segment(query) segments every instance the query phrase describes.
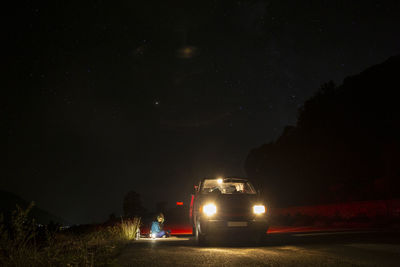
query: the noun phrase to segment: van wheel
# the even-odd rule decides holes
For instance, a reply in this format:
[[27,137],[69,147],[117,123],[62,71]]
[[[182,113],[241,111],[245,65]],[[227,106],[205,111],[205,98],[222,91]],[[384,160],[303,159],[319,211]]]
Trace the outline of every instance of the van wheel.
[[195,240],[198,245],[205,245],[206,241],[205,236],[202,234],[200,232],[199,227],[200,229],[200,224],[198,223],[196,223],[194,233],[195,231]]
[[257,239],[257,241],[256,241],[258,245],[265,245],[268,240],[267,234],[266,233],[262,233]]

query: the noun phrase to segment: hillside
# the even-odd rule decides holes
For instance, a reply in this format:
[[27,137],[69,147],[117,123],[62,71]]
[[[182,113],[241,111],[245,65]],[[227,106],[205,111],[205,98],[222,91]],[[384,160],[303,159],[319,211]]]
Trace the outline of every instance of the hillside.
[[[311,98],[305,102],[299,112],[297,126],[288,126],[277,140],[254,149],[248,155],[245,166],[248,176],[261,184],[268,197],[278,205],[327,203],[358,200],[385,199],[399,197],[400,155],[400,111],[398,107],[398,95],[400,67],[400,56],[395,56],[380,64],[369,68],[357,75],[346,78],[341,86],[337,86],[330,82],[321,86],[320,90]],[[285,192],[284,200],[278,192]]]
[[[9,192],[0,190],[0,213],[4,214],[5,218],[10,218],[12,211],[16,210],[16,205],[21,206],[19,207],[26,208],[29,204],[29,202],[14,194]],[[63,219],[40,208],[36,206],[34,206],[31,212],[31,216],[35,218],[36,222],[43,224],[47,224],[51,222],[59,223],[63,225],[68,225],[69,223]]]

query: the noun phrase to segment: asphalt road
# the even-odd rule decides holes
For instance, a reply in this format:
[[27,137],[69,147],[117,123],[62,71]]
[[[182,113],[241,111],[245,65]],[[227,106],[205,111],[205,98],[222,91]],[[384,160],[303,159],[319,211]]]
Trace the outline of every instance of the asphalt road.
[[236,243],[225,243],[221,242],[213,243],[203,247],[196,245],[192,237],[175,237],[154,240],[142,239],[131,244],[122,252],[117,260],[119,265],[124,266],[243,266],[396,266],[400,266],[400,232],[374,231],[362,231],[303,233],[269,234],[266,242],[259,245]]

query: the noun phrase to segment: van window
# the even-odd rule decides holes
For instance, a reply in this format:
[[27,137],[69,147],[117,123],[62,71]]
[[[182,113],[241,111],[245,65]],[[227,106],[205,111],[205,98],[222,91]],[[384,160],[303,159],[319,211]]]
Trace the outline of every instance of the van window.
[[229,179],[216,179],[208,179],[204,180],[203,186],[201,190],[202,193],[210,193],[217,192],[223,194],[256,194],[256,192],[254,188],[251,184],[251,183],[245,180],[235,179],[231,179],[227,178]]

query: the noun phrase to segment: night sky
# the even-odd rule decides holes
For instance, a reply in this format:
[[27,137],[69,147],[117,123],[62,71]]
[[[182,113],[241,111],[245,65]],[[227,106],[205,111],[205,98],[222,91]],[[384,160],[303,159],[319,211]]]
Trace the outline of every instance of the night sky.
[[3,9],[3,67],[5,71],[1,93],[0,112],[3,156],[0,189],[13,192],[28,200],[35,200],[39,206],[74,223],[101,222],[111,213],[121,214],[123,195],[130,190],[140,193],[147,208],[155,211],[155,202],[165,200],[171,206],[177,201],[187,201],[193,185],[201,178],[220,175],[246,177],[242,164],[251,149],[272,141],[280,135],[284,127],[296,123],[297,111],[304,101],[315,93],[321,84],[332,80],[339,85],[346,76],[355,74],[400,52],[400,1],[212,1],[21,1]]

